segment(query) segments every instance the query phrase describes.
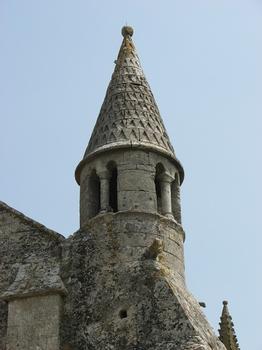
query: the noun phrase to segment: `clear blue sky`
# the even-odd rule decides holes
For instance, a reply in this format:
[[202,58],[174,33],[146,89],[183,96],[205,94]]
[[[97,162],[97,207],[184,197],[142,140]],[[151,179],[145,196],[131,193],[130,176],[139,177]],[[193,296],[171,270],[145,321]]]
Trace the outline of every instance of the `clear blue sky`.
[[0,145],[1,168],[0,197],[3,201],[62,234],[68,235],[77,230],[79,189],[74,180],[74,170],[85,149],[100,108],[121,41],[120,29],[126,22],[135,28],[134,39],[145,73],[153,91],[169,134],[179,158],[184,166],[186,175],[182,190],[183,221],[187,236],[185,244],[187,281],[189,288],[198,299],[207,303],[206,313],[213,327],[217,330],[223,299],[227,299],[242,350],[262,350],[261,330],[262,318],[261,246],[262,150],[262,118],[262,0],[161,0],[106,1],[68,0],[0,0],[0,100],[1,130]]

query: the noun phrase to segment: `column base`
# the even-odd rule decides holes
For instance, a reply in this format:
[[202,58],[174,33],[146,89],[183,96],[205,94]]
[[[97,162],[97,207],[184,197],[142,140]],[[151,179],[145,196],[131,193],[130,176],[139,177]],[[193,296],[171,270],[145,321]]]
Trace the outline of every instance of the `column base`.
[[170,219],[174,220],[174,217],[172,213],[167,213],[162,215],[164,215],[164,216]]

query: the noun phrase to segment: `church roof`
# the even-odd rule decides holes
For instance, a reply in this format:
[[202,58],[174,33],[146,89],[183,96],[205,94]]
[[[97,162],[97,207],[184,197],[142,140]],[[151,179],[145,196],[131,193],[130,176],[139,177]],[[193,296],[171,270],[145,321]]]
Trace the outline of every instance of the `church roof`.
[[113,149],[130,147],[149,148],[164,154],[175,161],[180,172],[180,178],[182,183],[184,175],[183,169],[176,157],[165,128],[152,92],[143,72],[133,41],[132,42],[133,29],[127,26],[122,28],[123,39],[115,65],[115,68],[103,103],[82,162],[81,161],[76,170],[76,178],[78,182],[83,162],[98,153]]
[[58,240],[64,240],[64,236],[48,228],[42,224],[28,217],[22,213],[8,205],[2,201],[0,201],[0,218],[6,213],[8,213],[20,220],[20,222],[21,222],[29,226],[34,229],[38,230],[46,234],[51,238],[51,237]]
[[225,346],[227,350],[240,350],[235,332],[234,327],[234,325],[232,321],[232,318],[229,313],[228,307],[228,303],[227,301],[223,301],[223,308],[221,318],[219,333],[219,337],[222,342]]

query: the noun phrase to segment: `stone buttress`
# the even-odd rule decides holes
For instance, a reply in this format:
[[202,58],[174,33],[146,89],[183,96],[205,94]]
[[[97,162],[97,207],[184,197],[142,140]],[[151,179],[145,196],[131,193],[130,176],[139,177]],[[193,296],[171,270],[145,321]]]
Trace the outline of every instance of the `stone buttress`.
[[187,290],[185,283],[183,245],[185,236],[181,223],[180,200],[179,190],[184,177],[183,169],[174,152],[152,93],[142,70],[132,39],[133,29],[125,26],[122,31],[123,41],[116,61],[116,65],[97,121],[83,159],[76,169],[76,179],[80,186],[80,230],[65,241],[62,263],[62,279],[68,292],[64,299],[64,311],[61,332],[61,339],[64,349],[115,350],[192,350],[226,349],[213,332],[201,310],[199,304]]

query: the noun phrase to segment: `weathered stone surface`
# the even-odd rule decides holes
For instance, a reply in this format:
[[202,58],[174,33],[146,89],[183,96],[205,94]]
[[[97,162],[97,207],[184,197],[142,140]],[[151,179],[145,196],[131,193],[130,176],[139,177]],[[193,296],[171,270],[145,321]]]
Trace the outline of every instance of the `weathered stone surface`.
[[[60,278],[60,267],[61,245],[64,238],[60,235],[52,231],[8,206],[4,203],[0,201],[0,299],[5,300],[14,299],[31,295],[43,294],[56,292],[61,293],[65,292],[63,284]],[[7,303],[4,301],[0,301],[0,349],[6,349],[7,311]],[[8,347],[12,350],[16,348]],[[34,326],[32,321],[31,326]]]
[[[183,250],[183,233],[181,227],[160,216],[147,213],[123,212],[121,213],[100,215],[91,220],[87,226],[66,241],[63,254],[63,280],[68,291],[65,301],[62,334],[63,343],[70,345],[72,349],[139,349],[143,350],[154,349],[224,349],[214,335],[201,311],[198,302],[187,292],[184,281]],[[150,248],[155,241],[162,242],[156,257],[147,253]],[[181,260],[169,253],[173,250],[180,250],[178,254]],[[169,239],[168,246],[164,243]],[[170,240],[170,236],[177,239]]]
[[144,169],[130,170],[125,170],[123,171],[120,167],[119,175],[118,190],[121,191],[140,191],[155,192],[154,175],[155,171],[152,172],[144,171]]
[[8,287],[8,288],[1,293],[0,298],[6,300],[14,298],[23,297],[27,297],[33,295],[38,295],[52,293],[56,292],[60,294],[66,294],[66,290],[62,281],[60,277],[60,267],[56,258],[50,258],[48,259],[39,259],[24,263],[17,263],[17,272],[14,281]]
[[[83,165],[99,153],[114,149],[140,149],[151,150],[167,156],[177,165],[180,175],[181,183],[183,180],[184,172],[180,163],[177,159],[170,141],[158,108],[149,85],[142,70],[138,56],[134,45],[131,36],[127,36],[123,40],[118,56],[113,74],[107,90],[106,95],[82,162],[81,161],[76,171],[76,179],[79,184]],[[143,161],[142,164],[147,164]]]
[[[184,235],[181,226],[157,214],[127,211],[100,215],[90,220],[87,226],[66,240],[61,240],[60,236],[48,236],[48,242],[55,240],[60,247],[63,242],[62,267],[58,272],[52,265],[56,255],[45,260],[45,273],[51,268],[50,276],[41,273],[43,265],[39,265],[32,254],[16,256],[25,260],[25,264],[19,263],[11,283],[6,283],[5,291],[12,291],[13,299],[9,300],[9,323],[7,337],[9,344],[6,348],[2,339],[2,349],[34,349],[36,345],[45,350],[58,349],[59,340],[67,349],[112,349],[116,350],[131,349],[151,350],[164,349],[223,349],[210,329],[195,299],[187,292],[184,281],[183,243]],[[33,284],[35,288],[40,280],[40,286],[48,284],[57,286],[57,277],[60,273],[68,294],[63,299],[63,316],[60,324],[60,296],[52,295],[21,298],[27,280],[31,294],[29,276],[33,277],[31,269],[34,265],[37,276]],[[5,320],[1,329],[4,340],[6,335],[6,306],[2,302],[2,321]],[[17,235],[19,231],[19,219],[15,214],[13,224],[18,228],[10,230]],[[60,325],[61,339],[57,336],[58,323]],[[5,216],[4,222],[12,223],[11,218]],[[47,243],[44,238],[41,248]],[[49,256],[50,250],[42,253]],[[40,322],[43,327],[37,332]],[[22,231],[27,235],[33,232]],[[28,259],[35,264],[30,266]],[[15,289],[19,298],[15,298]],[[40,312],[39,319],[34,320]],[[35,294],[39,293],[36,287]],[[18,336],[27,333],[24,337]],[[33,325],[33,329],[28,329]]]
[[8,306],[6,302],[2,301],[0,301],[0,350],[5,350],[6,348],[6,340],[7,326],[7,322]]
[[119,194],[119,209],[122,210],[142,210],[144,209],[150,212],[155,212],[156,210],[156,205],[155,192],[139,191],[120,191]]
[[219,326],[220,324],[219,333],[219,338],[228,350],[240,350],[237,338],[234,327],[234,324],[231,316],[228,309],[228,302],[224,300],[223,303],[223,307],[222,314],[221,316]]
[[8,307],[8,320],[7,343],[6,350],[53,350],[59,350],[60,346],[59,331],[60,327],[61,305],[61,297],[58,295],[47,295],[45,296],[38,296],[10,301]]
[[83,161],[79,164],[75,176],[80,186],[80,230],[67,239],[43,226],[4,204],[0,202],[0,350],[172,350],[225,350],[206,320],[198,303],[188,291],[185,284],[183,243],[185,236],[181,223],[179,188],[183,180],[183,169],[174,153],[152,94],[143,73],[131,38],[132,28],[125,27],[122,31],[124,38],[109,88]]
[[[94,172],[98,175],[99,182],[99,174],[103,173],[108,170],[108,165],[113,162],[117,168],[117,185],[118,211],[133,210],[137,210],[151,212],[153,213],[159,211],[161,214],[161,199],[157,198],[156,187],[156,170],[157,166],[161,165],[163,170],[172,181],[178,182],[179,173],[174,163],[162,155],[157,153],[137,149],[125,151],[123,156],[123,151],[113,149],[109,152],[99,154],[99,156],[87,163],[82,168],[80,183],[80,227],[84,226],[90,218],[96,215],[99,210],[95,210],[100,200],[100,194],[92,182],[90,184],[90,178]],[[177,186],[169,185],[172,196],[172,200],[173,212],[171,213],[178,222],[181,222],[179,190],[179,182]]]
[[[171,145],[158,110],[157,106],[150,88],[146,80],[131,38],[124,38],[119,54],[114,72],[110,83],[94,130],[89,143],[85,156],[106,145],[112,146],[115,142],[120,142],[129,144],[133,141],[134,142],[150,144],[164,149],[168,152],[173,153],[173,149]],[[127,44],[131,50],[124,49]]]

